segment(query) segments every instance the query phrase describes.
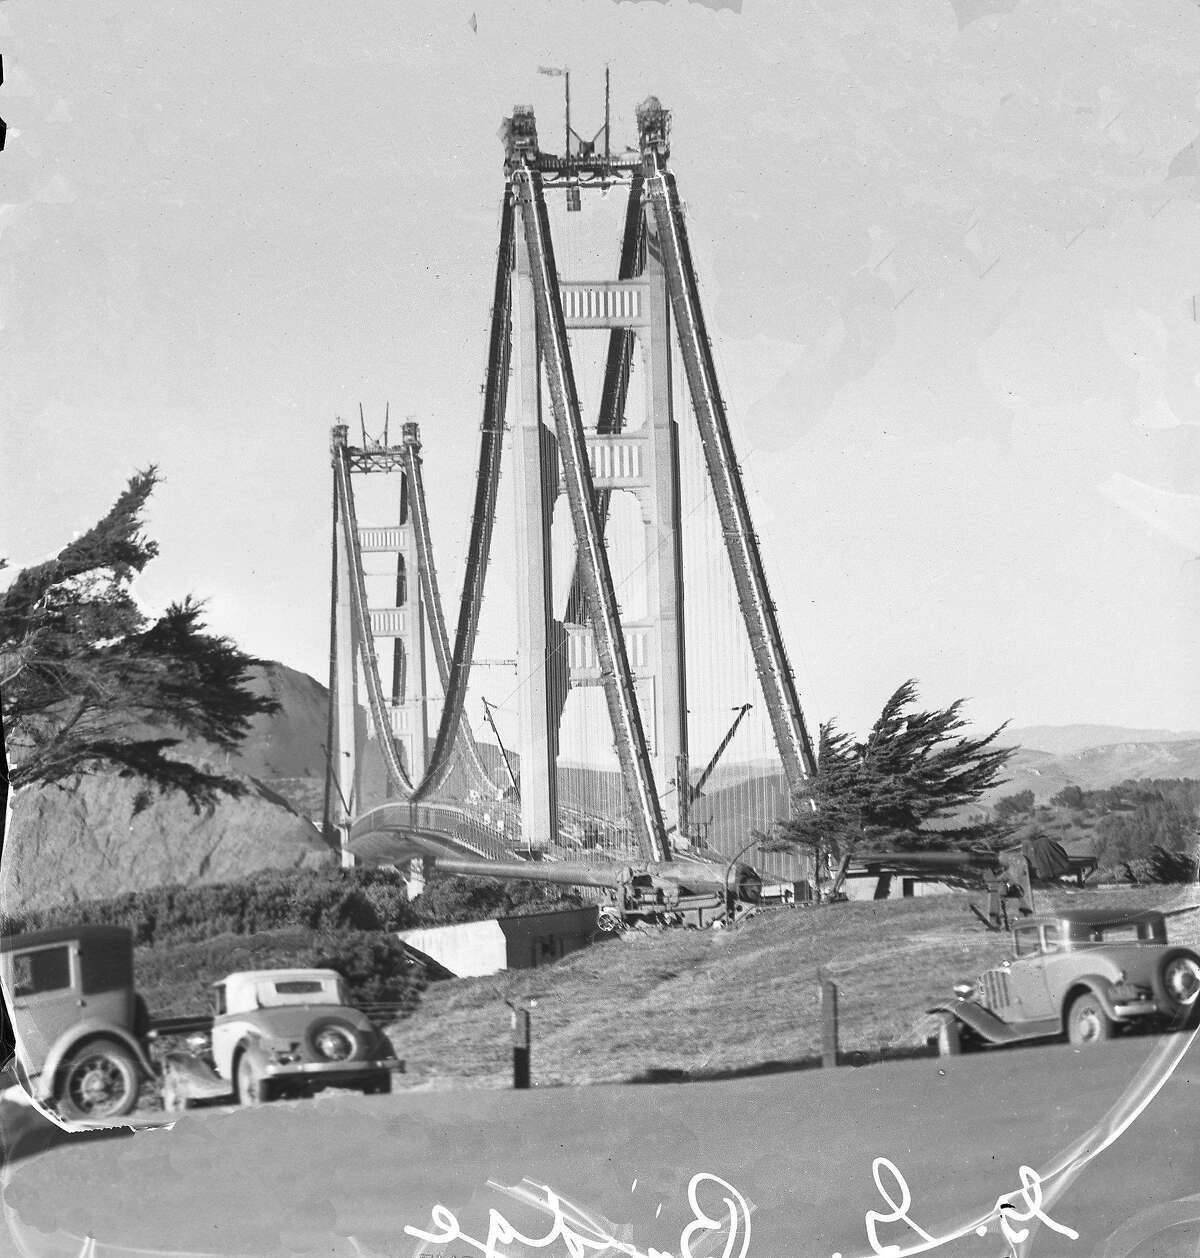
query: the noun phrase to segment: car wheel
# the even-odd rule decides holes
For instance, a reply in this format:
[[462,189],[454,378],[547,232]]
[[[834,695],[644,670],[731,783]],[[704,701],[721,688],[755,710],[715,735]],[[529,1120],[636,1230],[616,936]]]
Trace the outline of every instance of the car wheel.
[[1194,1004],[1200,991],[1200,958],[1186,949],[1175,949],[1167,951],[1160,961],[1153,978],[1153,988],[1156,1001],[1161,1011],[1176,1016],[1182,1015]]
[[1075,999],[1070,1007],[1067,1018],[1068,1041],[1074,1046],[1085,1046],[1111,1039],[1114,1032],[1114,1025],[1097,996],[1091,992],[1084,992]]
[[238,1101],[244,1106],[256,1106],[270,1101],[273,1097],[270,1082],[265,1079],[249,1053],[243,1053],[239,1059],[236,1069],[236,1086]]
[[599,911],[597,919],[597,926],[600,931],[607,933],[614,933],[620,931],[623,923],[620,914],[614,909],[606,907]]
[[110,1040],[95,1040],[72,1055],[63,1069],[55,1098],[63,1117],[79,1120],[92,1120],[121,1117],[131,1112],[136,1106],[140,1090],[141,1070],[132,1053],[122,1045]]

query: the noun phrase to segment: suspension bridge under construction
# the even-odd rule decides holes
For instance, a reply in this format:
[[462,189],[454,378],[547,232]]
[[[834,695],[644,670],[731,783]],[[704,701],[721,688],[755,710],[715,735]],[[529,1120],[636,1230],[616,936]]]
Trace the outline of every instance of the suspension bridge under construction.
[[[456,624],[447,624],[416,422],[404,422],[399,443],[366,435],[353,446],[347,424],[332,429],[333,535],[329,749],[324,825],[348,864],[443,856],[489,861],[685,862],[699,853],[732,863],[743,854],[768,876],[797,881],[813,875],[803,855],[761,851],[755,838],[796,806],[815,767],[813,748],[775,610],[721,391],[680,198],[669,165],[670,114],[653,96],[637,108],[637,147],[612,152],[608,124],[590,140],[567,127],[563,154],[542,150],[532,109],[517,108],[506,122],[504,174],[475,493]],[[506,550],[502,658],[478,657],[488,567]],[[385,486],[391,521],[359,520],[369,486]],[[364,781],[369,760],[383,784],[372,796]]]

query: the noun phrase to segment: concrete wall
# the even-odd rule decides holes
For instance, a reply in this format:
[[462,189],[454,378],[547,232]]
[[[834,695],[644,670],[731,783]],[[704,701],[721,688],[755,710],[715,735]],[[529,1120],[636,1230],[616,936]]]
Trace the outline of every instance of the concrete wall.
[[478,922],[398,932],[398,938],[413,949],[428,956],[456,976],[464,977],[494,974],[507,967],[507,947],[505,937],[498,922],[490,920]]
[[[895,876],[892,881],[889,899],[902,898],[905,894],[905,884],[911,882],[912,886],[909,894],[916,897],[950,894],[955,889],[942,882],[904,879],[900,876]],[[866,878],[847,878],[843,887],[850,901],[873,900],[877,882],[875,876]]]
[[498,923],[507,941],[508,969],[532,968],[551,963],[590,944],[597,932],[598,906],[594,905],[578,909],[526,915],[500,919]]
[[398,938],[412,949],[425,955],[457,977],[490,975],[505,969],[533,968],[551,963],[572,952],[589,945],[597,935],[598,905],[581,908],[439,927],[398,932]]

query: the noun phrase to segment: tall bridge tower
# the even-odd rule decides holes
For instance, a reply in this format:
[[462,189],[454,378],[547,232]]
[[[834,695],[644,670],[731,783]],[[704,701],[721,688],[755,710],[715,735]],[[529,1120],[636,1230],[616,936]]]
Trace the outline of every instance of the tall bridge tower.
[[[531,848],[548,846],[558,833],[554,777],[559,721],[567,685],[602,685],[633,829],[645,858],[671,860],[670,831],[686,842],[691,791],[688,755],[679,446],[671,347],[677,342],[686,382],[687,408],[696,425],[742,620],[790,794],[794,800],[815,767],[814,755],[765,575],[706,330],[682,210],[668,162],[670,114],[651,96],[637,109],[639,150],[614,157],[608,150],[608,124],[589,142],[567,126],[566,151],[558,156],[541,151],[533,111],[516,107],[505,131],[507,189],[501,251],[512,249],[512,272],[507,282],[518,387],[516,430],[519,577],[517,603],[521,676],[538,680],[526,688],[522,716],[523,838]],[[556,263],[545,190],[564,188],[568,210],[579,210],[584,193],[627,185],[628,199],[616,280],[567,275]],[[633,623],[622,618],[606,551],[605,528],[613,493],[633,493],[641,507],[647,588],[646,618]],[[606,331],[609,343],[595,428],[584,426],[569,333]],[[555,498],[566,496],[577,550],[566,610],[559,618],[552,604],[550,533]],[[625,413],[634,356],[639,353],[645,379],[645,418],[640,430],[626,430]],[[674,817],[665,817],[661,801],[670,797]]]
[[[419,579],[420,557],[412,510],[415,497],[411,466],[421,447],[417,423],[405,422],[401,444],[389,445],[386,426],[381,440],[369,440],[364,429],[361,447],[349,446],[347,424],[334,425],[331,446],[335,477],[333,536],[334,563],[331,614],[329,772],[326,785],[325,815],[328,838],[345,834],[349,821],[362,805],[362,739],[382,736],[374,721],[361,728],[358,705],[359,666],[385,717],[384,731],[393,744],[384,754],[385,761],[394,757],[409,780],[418,781],[427,773],[429,736],[426,691],[426,613]],[[398,516],[395,524],[362,526],[358,520],[352,493],[338,493],[338,483],[356,474],[398,474]],[[366,556],[395,558],[395,597],[379,605],[370,605],[362,558]],[[390,684],[385,691],[380,664],[381,644],[390,644]]]
[[[631,494],[638,503],[644,528],[645,614],[634,621],[621,616],[620,628],[647,750],[657,783],[674,782],[688,756],[678,430],[673,401],[670,306],[655,225],[644,220],[639,162],[591,153],[576,139],[564,160],[541,157],[543,187],[564,187],[571,207],[585,190],[625,184],[629,190],[616,279],[573,276],[551,266],[552,296],[567,332],[608,338],[598,414],[584,433],[598,528],[604,530],[613,494]],[[513,444],[518,522],[517,626],[519,675],[530,680],[521,690],[522,839],[534,850],[551,846],[558,832],[555,774],[561,716],[568,687],[603,685],[604,667],[586,602],[583,575],[577,564],[564,609],[553,607],[551,524],[556,498],[566,492],[552,402],[544,348],[549,330],[539,323],[534,267],[529,248],[516,248],[512,283],[514,361],[517,387]],[[639,357],[645,395],[643,424],[628,430],[625,415],[635,354]],[[517,197],[521,236],[539,232],[537,205]],[[686,817],[675,814],[666,821],[680,836],[686,833]],[[686,790],[671,795],[686,810]],[[518,114],[517,126],[533,124]]]

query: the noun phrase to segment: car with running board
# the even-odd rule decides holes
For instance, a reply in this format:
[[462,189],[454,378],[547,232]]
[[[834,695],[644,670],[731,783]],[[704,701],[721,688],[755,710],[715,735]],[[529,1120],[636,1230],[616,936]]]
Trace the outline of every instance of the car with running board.
[[1136,1028],[1165,1030],[1182,1025],[1200,993],[1200,956],[1193,949],[1169,944],[1165,913],[1156,910],[1077,909],[1024,919],[1012,929],[1013,955],[974,981],[955,985],[956,999],[928,1010],[942,1018],[937,1047],[943,1056],[969,1049],[1064,1037],[1076,1047],[1098,1043]]
[[157,1076],[151,1053],[151,1022],[145,1002],[134,988],[134,936],[124,926],[76,925],[0,937],[0,981],[15,1043],[14,1074],[33,1098],[71,1122],[98,1122],[125,1117],[136,1108],[143,1085]]

